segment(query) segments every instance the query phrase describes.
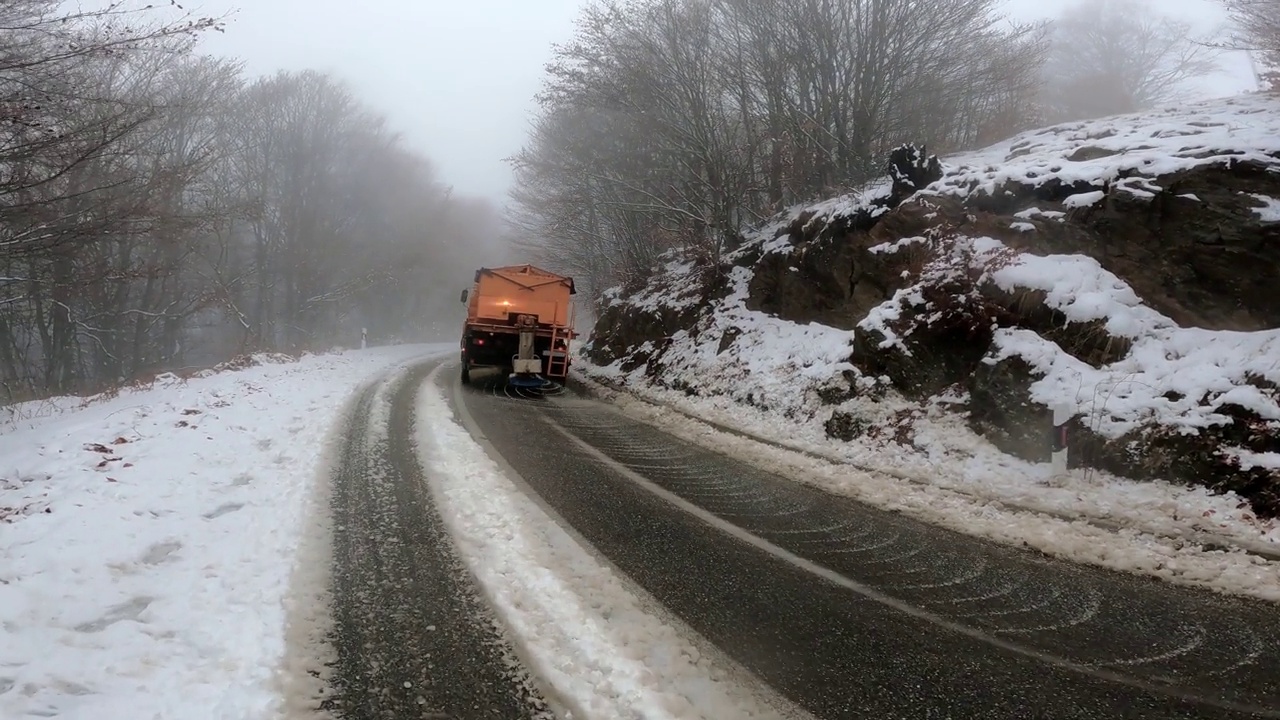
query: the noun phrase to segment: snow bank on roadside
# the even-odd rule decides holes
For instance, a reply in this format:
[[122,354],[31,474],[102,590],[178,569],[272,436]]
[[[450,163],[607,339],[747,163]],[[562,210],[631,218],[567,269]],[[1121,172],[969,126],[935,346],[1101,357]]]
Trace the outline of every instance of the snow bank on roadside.
[[[573,366],[582,373],[625,386],[629,391],[704,419],[871,471],[964,494],[982,501],[1065,517],[1084,518],[1145,533],[1280,554],[1280,523],[1258,519],[1238,495],[1159,481],[1134,481],[1095,470],[1077,470],[1054,478],[1050,465],[1028,462],[1002,452],[974,432],[950,406],[962,398],[941,396],[922,406],[894,394],[865,393],[832,406],[820,395],[825,388],[840,388],[843,373],[863,387],[875,379],[859,374],[850,362],[852,333],[816,323],[793,323],[745,307],[751,268],[733,267],[728,295],[703,317],[696,337],[679,330],[662,355],[661,387],[643,366],[624,372],[625,358],[605,367],[583,360]],[[998,330],[992,359],[1017,353],[1046,375],[1033,385],[1034,398],[1047,406],[1066,404],[1111,437],[1154,417],[1173,427],[1200,427],[1220,420],[1215,410],[1232,402],[1275,418],[1277,401],[1249,378],[1280,383],[1280,335],[1275,331],[1244,333],[1182,328],[1142,303],[1128,285],[1087,257],[1019,255],[992,238],[952,238],[948,251],[963,265],[981,268],[998,255],[1009,262],[992,263],[988,281],[1009,292],[1024,288],[1044,291],[1047,304],[1079,322],[1106,318],[1112,333],[1134,340],[1132,353],[1112,366],[1096,369],[1070,357],[1057,345],[1025,330]],[[828,437],[824,424],[834,409],[852,414],[872,426],[889,427],[907,417],[915,438],[906,445],[865,437],[846,442]],[[912,285],[874,310],[868,318],[888,318],[921,292]],[[1269,468],[1279,461],[1270,453],[1250,453],[1245,448],[1224,448],[1245,463]],[[892,340],[896,337],[887,322],[863,321]],[[910,238],[872,250],[889,253],[918,241]],[[826,486],[835,493],[855,492],[851,482],[833,482]],[[721,342],[728,332],[735,333],[727,346]]]
[[521,643],[535,673],[548,682],[579,719],[639,718],[680,720],[781,717],[780,713],[738,686],[727,673],[670,624],[647,609],[614,572],[586,550],[519,489],[452,416],[452,412],[436,383],[437,371],[418,394],[418,450],[441,509],[460,550],[495,608]]
[[[816,487],[961,532],[1013,545],[1027,545],[1053,556],[1226,593],[1280,602],[1280,563],[1238,551],[1211,550],[1158,533],[1181,534],[1186,528],[1168,519],[1181,515],[1215,525],[1200,514],[1205,506],[1227,518],[1232,505],[1204,490],[1188,490],[1152,483],[1136,483],[1078,471],[1049,483],[1042,469],[993,451],[968,459],[954,457],[926,467],[893,462],[875,451],[851,459],[840,452],[852,447],[825,439],[820,426],[798,425],[724,397],[690,398],[679,392],[631,384],[625,393],[599,388],[624,412],[674,435]],[[1117,531],[1077,518],[1083,506],[1126,527]],[[720,430],[690,415],[742,433],[788,445],[790,451]],[[933,432],[944,437],[950,430],[946,422],[932,425]],[[1273,550],[1280,550],[1280,531],[1267,536]],[[1256,527],[1247,534],[1258,546]],[[1224,534],[1237,525],[1222,523]],[[864,465],[860,468],[846,464],[850,460]]]
[[183,380],[161,376],[152,387],[94,399],[58,398],[18,409],[0,429],[0,618],[0,717],[49,716],[103,720],[146,718],[259,718],[273,716],[281,703],[275,673],[284,653],[285,601],[322,448],[350,394],[363,383],[402,362],[452,347],[417,345],[305,357],[297,362],[265,364]]
[[[730,293],[717,306],[698,338],[691,338],[686,330],[673,335],[671,346],[662,357],[669,377],[682,379],[702,392],[727,395],[746,403],[797,410],[806,393],[796,391],[826,380],[854,367],[849,362],[849,333],[814,323],[804,325],[786,321],[747,307],[748,288],[752,273],[749,268],[734,267],[729,275]],[[727,332],[737,332],[732,351],[721,352],[718,341]],[[643,370],[637,370],[636,377],[643,377]],[[750,352],[737,350],[750,347]]]
[[[603,367],[576,361],[575,372],[624,387],[630,393],[701,419],[850,466],[844,473],[829,470],[820,485],[829,492],[860,497],[864,471],[890,477],[905,493],[913,482],[943,494],[960,493],[979,505],[1087,520],[1103,526],[1123,528],[1126,536],[1180,538],[1187,547],[1182,553],[1198,553],[1197,544],[1233,546],[1270,555],[1280,554],[1280,523],[1258,519],[1237,495],[1157,481],[1134,481],[1096,470],[1077,469],[1056,477],[1049,465],[1029,462],[1006,454],[972,431],[943,396],[923,407],[894,395],[858,397],[834,407],[888,428],[899,414],[908,414],[914,437],[909,445],[864,439],[846,442],[827,436],[819,378],[834,376],[846,367],[848,333],[816,325],[800,326],[759,314],[759,325],[748,321],[745,310],[727,304],[695,342],[679,334],[664,358],[664,380],[676,388],[695,387],[697,395],[656,385],[641,368],[625,373],[618,363]],[[1139,386],[1125,393],[1130,405],[1146,397],[1154,404],[1171,402],[1151,387]],[[742,330],[731,350],[718,354],[717,341],[722,325]],[[1080,384],[1063,382],[1048,388],[1060,387],[1075,407],[1086,408],[1089,396],[1076,397]],[[1211,364],[1197,374],[1178,377],[1189,382],[1225,375],[1227,368]],[[1280,583],[1280,564],[1274,565],[1257,592],[1271,598],[1271,583]],[[1252,567],[1253,559],[1238,552],[1213,561]],[[1241,592],[1242,583],[1209,581],[1208,585],[1225,592]],[[1264,465],[1277,461],[1268,454],[1243,455],[1243,462]],[[1043,542],[1039,548],[1052,554],[1072,551]],[[1196,356],[1217,357],[1211,345],[1198,348]],[[673,413],[656,420],[663,428],[680,417]],[[1001,536],[1018,545],[1023,540],[1006,532]],[[1150,372],[1177,365],[1173,362],[1152,366]]]

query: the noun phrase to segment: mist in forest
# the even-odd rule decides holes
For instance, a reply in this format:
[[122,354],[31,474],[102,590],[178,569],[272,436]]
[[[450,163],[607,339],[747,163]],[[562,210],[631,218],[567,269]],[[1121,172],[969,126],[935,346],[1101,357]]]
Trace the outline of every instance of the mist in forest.
[[318,352],[361,344],[450,339],[462,317],[456,295],[477,266],[505,259],[500,207],[493,199],[457,194],[430,158],[404,140],[350,82],[307,68],[249,77],[237,60],[202,52],[202,37],[225,30],[217,19],[113,4],[77,11],[47,0],[20,0],[0,6],[0,87],[4,124],[0,168],[0,403],[55,393],[89,392],[148,374],[207,366],[238,354],[257,352]]
[[203,367],[246,352],[315,352],[374,343],[453,339],[463,315],[457,296],[479,266],[532,261],[578,277],[585,311],[603,288],[644,277],[665,251],[682,247],[713,266],[746,228],[793,204],[844,193],[882,174],[889,150],[908,141],[940,154],[980,146],[1038,125],[1143,109],[1264,86],[1275,60],[1273,2],[1256,4],[1257,17],[1230,17],[1218,2],[963,0],[564,0],[473,3],[371,0],[356,7],[333,0],[207,0],[197,7],[102,0],[78,5],[46,0],[11,0],[0,8],[0,404],[55,393],[90,392],[153,373]]

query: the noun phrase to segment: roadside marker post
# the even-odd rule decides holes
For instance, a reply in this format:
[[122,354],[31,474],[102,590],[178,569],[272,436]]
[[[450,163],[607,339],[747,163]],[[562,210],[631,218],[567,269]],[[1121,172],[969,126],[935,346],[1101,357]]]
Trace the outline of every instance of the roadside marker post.
[[1053,422],[1051,452],[1051,463],[1052,471],[1055,476],[1066,474],[1068,466],[1068,423],[1072,415],[1071,406],[1064,404],[1060,404],[1053,407]]

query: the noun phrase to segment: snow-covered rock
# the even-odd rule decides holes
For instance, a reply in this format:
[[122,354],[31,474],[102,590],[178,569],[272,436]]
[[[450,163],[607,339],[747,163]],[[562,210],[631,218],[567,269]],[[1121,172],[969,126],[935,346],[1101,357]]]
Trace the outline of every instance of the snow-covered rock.
[[1030,493],[1045,496],[1051,411],[1061,405],[1074,415],[1073,473],[1087,479],[1077,499],[1063,498],[1059,510],[1138,519],[1141,511],[1119,507],[1132,481],[1147,481],[1171,499],[1172,523],[1280,541],[1269,518],[1280,514],[1280,223],[1273,218],[1280,193],[1280,97],[1260,93],[1152,113],[1062,125],[1028,133],[980,151],[942,159],[942,177],[907,198],[891,179],[772,220],[716,268],[695,268],[675,254],[646,287],[615,292],[585,351],[588,371],[657,395],[674,389],[690,408],[769,417],[771,437],[819,441],[866,466],[894,468],[939,482],[980,487],[994,499]]

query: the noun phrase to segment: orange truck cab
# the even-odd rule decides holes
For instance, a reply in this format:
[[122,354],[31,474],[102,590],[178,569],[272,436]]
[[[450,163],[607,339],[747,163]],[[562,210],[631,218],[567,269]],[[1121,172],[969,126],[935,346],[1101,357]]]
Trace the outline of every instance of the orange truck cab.
[[572,297],[576,292],[573,279],[526,264],[493,268],[482,268],[477,271],[471,288],[462,292],[461,299],[468,309],[461,340],[462,382],[469,383],[472,369],[484,367],[502,368],[509,373],[509,383],[539,385],[546,381],[566,378],[569,370],[569,343],[578,336],[574,331]]

